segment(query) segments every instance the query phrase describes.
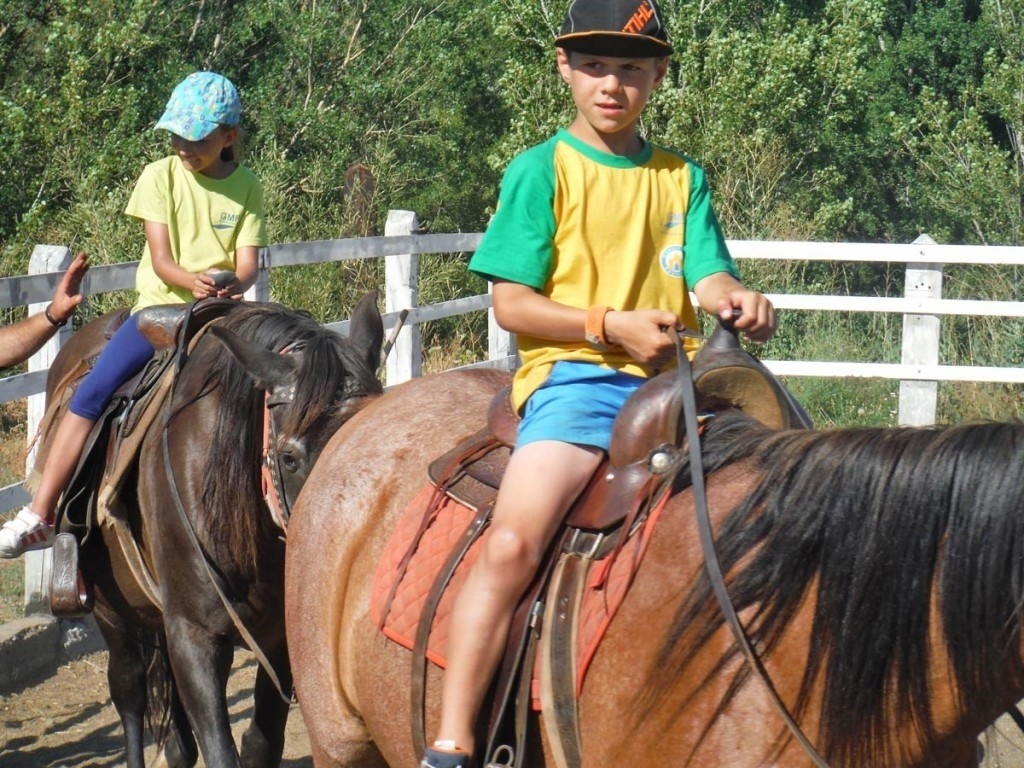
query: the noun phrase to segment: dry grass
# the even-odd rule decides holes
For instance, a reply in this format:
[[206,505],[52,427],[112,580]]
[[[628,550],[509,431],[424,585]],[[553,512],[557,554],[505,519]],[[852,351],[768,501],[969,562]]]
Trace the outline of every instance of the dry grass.
[[0,625],[1,625],[24,616],[24,562],[22,558],[11,560],[0,560]]
[[24,479],[27,442],[26,426],[27,416],[27,404],[24,399],[0,404],[0,486],[5,486]]
[[[25,399],[0,404],[0,487],[9,485],[24,479],[27,442],[26,426],[27,406]],[[24,560],[20,558],[12,560],[0,559],[0,625],[23,615],[24,591]],[[10,519],[15,512],[0,514],[0,520]]]
[[432,344],[426,341],[423,351],[423,362],[422,369],[424,374],[437,373],[481,361],[486,357],[486,339],[468,333],[463,329],[459,329],[455,334]]

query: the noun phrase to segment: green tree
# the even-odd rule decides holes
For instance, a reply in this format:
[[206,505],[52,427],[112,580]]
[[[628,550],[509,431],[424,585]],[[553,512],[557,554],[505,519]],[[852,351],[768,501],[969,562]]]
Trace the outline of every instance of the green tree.
[[[425,226],[440,231],[481,229],[486,220],[483,200],[494,200],[498,176],[487,161],[506,121],[492,87],[504,58],[488,3],[328,2],[194,2],[178,0],[157,4],[118,0],[100,5],[54,1],[32,4],[3,0],[0,52],[4,66],[0,89],[0,150],[7,159],[0,171],[0,256],[5,273],[21,272],[35,242],[59,242],[88,250],[98,263],[138,259],[142,231],[120,211],[143,164],[168,152],[167,134],[151,130],[174,84],[189,71],[207,67],[224,73],[238,85],[243,97],[248,162],[265,181],[271,238],[278,242],[378,233],[389,208],[417,209]],[[300,304],[306,275],[275,282],[281,299]]]

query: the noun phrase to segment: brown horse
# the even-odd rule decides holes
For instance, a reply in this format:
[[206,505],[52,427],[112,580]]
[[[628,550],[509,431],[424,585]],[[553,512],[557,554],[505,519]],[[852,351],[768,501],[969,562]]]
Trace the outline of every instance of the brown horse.
[[[1024,694],[1021,617],[1024,594],[1024,424],[994,423],[927,429],[772,430],[728,408],[710,420],[701,440],[718,555],[731,597],[748,637],[786,708],[825,761],[834,768],[964,768],[977,764],[978,734]],[[410,652],[383,637],[370,617],[370,591],[377,564],[399,516],[424,484],[427,464],[483,424],[490,397],[508,379],[494,372],[451,372],[409,382],[371,403],[336,433],[314,469],[294,511],[286,560],[286,618],[296,687],[318,767],[372,768],[416,765],[410,726]],[[722,766],[730,768],[812,765],[812,759],[790,734],[759,676],[751,674],[723,619],[705,572],[690,489],[672,494],[658,519],[645,557],[589,668],[580,692],[579,725],[583,766]],[[427,683],[427,733],[436,728],[440,671],[431,666]],[[550,744],[540,737],[527,766],[554,765]]]
[[[214,332],[201,336],[181,365],[171,391],[142,438],[138,462],[120,494],[124,520],[138,546],[137,559],[108,523],[88,535],[80,548],[83,577],[95,587],[96,618],[110,652],[108,674],[111,696],[123,724],[128,768],[143,768],[143,738],[146,719],[155,726],[160,751],[157,766],[194,766],[200,751],[207,766],[270,768],[281,761],[291,685],[283,620],[283,533],[273,521],[261,486],[265,390],[271,395],[269,453],[279,469],[276,482],[287,509],[329,437],[368,397],[382,391],[376,377],[384,331],[373,293],[361,300],[353,315],[348,339],[323,328],[307,313],[272,304],[231,303]],[[263,661],[255,682],[253,720],[243,736],[241,758],[231,735],[225,692],[235,646],[250,645]],[[65,345],[49,373],[48,398],[70,370],[101,346],[106,317],[87,325]]]

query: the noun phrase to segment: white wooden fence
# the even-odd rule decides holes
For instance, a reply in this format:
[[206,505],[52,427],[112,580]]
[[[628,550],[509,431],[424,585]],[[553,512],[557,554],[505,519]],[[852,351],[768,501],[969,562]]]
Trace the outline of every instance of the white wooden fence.
[[[769,368],[781,376],[864,377],[900,380],[899,423],[921,425],[934,423],[938,381],[956,381],[1024,383],[1024,367],[1003,368],[941,365],[938,356],[942,315],[1024,317],[1024,302],[942,299],[943,264],[1004,265],[1024,266],[1024,247],[938,245],[925,234],[909,245],[802,242],[728,241],[736,260],[817,261],[896,263],[907,265],[903,298],[790,294],[768,294],[780,310],[846,311],[900,314],[904,317],[902,355],[900,364],[765,360]],[[246,298],[267,301],[272,268],[371,258],[385,258],[385,329],[392,328],[401,310],[408,310],[407,319],[386,362],[385,383],[389,386],[419,375],[422,368],[420,323],[475,311],[490,312],[488,359],[474,365],[510,368],[514,367],[514,339],[494,323],[490,295],[474,296],[422,307],[418,303],[418,258],[420,254],[470,253],[479,245],[480,233],[419,234],[416,214],[409,211],[390,211],[384,236],[270,245],[260,253],[260,276]],[[42,310],[72,255],[65,246],[37,246],[32,256],[29,276],[0,278],[0,308],[28,305],[30,313]],[[29,363],[29,372],[0,379],[0,403],[28,397],[28,432],[30,442],[43,415],[46,371],[60,347],[70,337],[70,328],[64,328]],[[136,263],[91,267],[82,289],[88,295],[133,288]],[[49,551],[27,554],[25,600],[29,609],[44,605],[48,579]],[[21,506],[28,498],[20,482],[0,489],[0,514]],[[326,324],[330,328],[345,333],[347,320]],[[27,456],[26,468],[32,465],[32,455]]]

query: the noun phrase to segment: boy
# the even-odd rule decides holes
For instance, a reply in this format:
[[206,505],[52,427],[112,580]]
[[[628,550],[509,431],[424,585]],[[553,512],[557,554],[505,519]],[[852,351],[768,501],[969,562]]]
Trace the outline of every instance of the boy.
[[609,447],[612,422],[626,398],[659,369],[674,364],[674,347],[666,328],[698,325],[688,292],[691,287],[703,309],[726,316],[739,309],[735,326],[756,342],[768,340],[775,330],[775,312],[768,299],[742,286],[716,220],[703,170],[687,157],[649,144],[636,129],[643,107],[665,77],[671,50],[657,0],[573,0],[555,44],[558,71],[571,90],[577,112],[568,128],[513,159],[504,176],[496,212],[469,267],[494,283],[493,306],[499,325],[517,334],[521,364],[513,379],[512,404],[523,413],[515,448],[497,498],[492,521],[479,556],[455,602],[442,691],[441,719],[434,745],[426,751],[420,768],[459,768],[472,765],[475,742],[474,727],[493,673],[500,661],[514,607],[535,574],[544,553],[574,499],[584,487]]

